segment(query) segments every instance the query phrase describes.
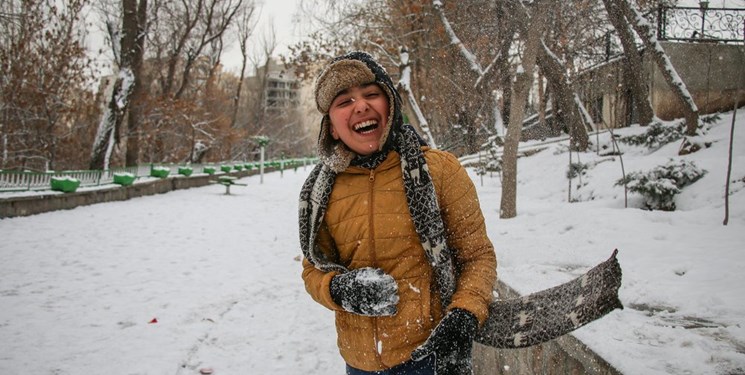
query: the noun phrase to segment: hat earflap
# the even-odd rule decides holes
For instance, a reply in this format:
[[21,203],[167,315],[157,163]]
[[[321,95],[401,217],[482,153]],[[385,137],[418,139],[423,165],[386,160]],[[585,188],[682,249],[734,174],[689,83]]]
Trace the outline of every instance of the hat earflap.
[[348,148],[341,140],[334,139],[331,133],[331,122],[328,114],[323,116],[318,142],[318,152],[321,162],[337,173],[344,171],[355,157],[355,153]]

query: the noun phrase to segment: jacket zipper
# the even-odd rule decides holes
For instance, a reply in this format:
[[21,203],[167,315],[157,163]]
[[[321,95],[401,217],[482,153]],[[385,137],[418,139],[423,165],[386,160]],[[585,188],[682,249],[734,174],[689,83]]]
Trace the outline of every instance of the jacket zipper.
[[[375,248],[373,216],[374,198],[374,192],[375,170],[370,168],[369,183],[369,217],[370,243],[372,263],[373,267],[377,267],[376,250]],[[380,350],[381,346],[379,342],[377,321],[377,317],[372,317],[373,329],[373,335],[376,357],[380,365],[383,364]]]

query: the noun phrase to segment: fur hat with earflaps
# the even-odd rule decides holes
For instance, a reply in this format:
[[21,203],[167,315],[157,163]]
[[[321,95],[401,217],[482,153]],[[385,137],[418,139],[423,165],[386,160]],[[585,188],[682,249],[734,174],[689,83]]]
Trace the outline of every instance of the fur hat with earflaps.
[[369,54],[362,52],[352,52],[333,59],[321,72],[316,80],[314,90],[317,108],[323,116],[318,143],[318,152],[322,163],[327,165],[334,171],[338,173],[347,168],[356,155],[339,140],[335,140],[331,134],[331,126],[329,114],[329,109],[335,97],[342,91],[352,87],[372,83],[378,84],[388,96],[390,111],[385,131],[380,141],[380,151],[390,146],[388,136],[393,129],[399,129],[403,122],[403,117],[401,113],[401,99],[390,77],[382,66],[377,63]]

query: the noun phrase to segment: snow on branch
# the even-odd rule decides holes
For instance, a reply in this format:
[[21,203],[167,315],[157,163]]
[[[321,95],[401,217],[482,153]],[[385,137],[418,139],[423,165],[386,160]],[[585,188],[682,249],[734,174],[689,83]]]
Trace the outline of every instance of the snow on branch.
[[423,114],[417,102],[410,86],[411,78],[411,68],[409,64],[409,57],[408,52],[403,48],[400,54],[400,79],[397,86],[406,93],[406,96],[418,120],[419,126],[428,138],[430,147],[437,148],[437,145],[435,139],[430,130],[427,120]]
[[449,21],[445,15],[443,9],[444,5],[441,0],[434,0],[433,5],[439,16],[442,22],[446,32],[452,44],[458,48],[461,54],[468,61],[471,70],[478,74],[480,77],[484,77],[485,71],[478,62],[476,56],[466,48],[464,44],[462,43],[453,30]]
[[683,99],[693,112],[698,112],[698,109],[692,97],[685,84],[678,74],[658,40],[653,27],[635,7],[623,0],[628,11],[632,12],[634,20],[631,20],[635,29],[640,36],[645,37],[654,49],[654,53],[661,59],[663,66],[659,67],[664,70],[671,76],[675,89],[679,92]]
[[594,121],[579,97],[578,93],[574,92],[574,101],[576,105],[579,110],[582,117],[586,125],[590,125],[589,126],[594,129],[595,128],[594,123]]
[[486,75],[490,72],[493,67],[497,65],[498,60],[502,57],[502,54],[500,50],[490,63],[483,71],[481,75],[479,76],[474,85],[474,88],[478,87],[478,86]]

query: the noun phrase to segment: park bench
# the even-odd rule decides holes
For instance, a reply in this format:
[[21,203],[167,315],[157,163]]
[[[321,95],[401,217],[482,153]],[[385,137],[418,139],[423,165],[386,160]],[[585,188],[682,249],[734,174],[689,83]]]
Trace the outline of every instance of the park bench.
[[231,176],[219,176],[217,180],[211,181],[209,182],[212,183],[220,184],[226,187],[226,191],[225,195],[230,195],[230,187],[234,185],[245,186],[247,186],[247,184],[237,183],[236,180],[238,178]]

